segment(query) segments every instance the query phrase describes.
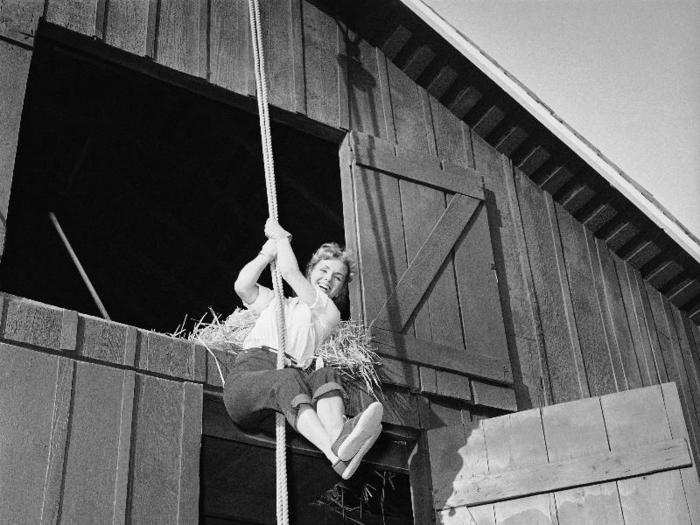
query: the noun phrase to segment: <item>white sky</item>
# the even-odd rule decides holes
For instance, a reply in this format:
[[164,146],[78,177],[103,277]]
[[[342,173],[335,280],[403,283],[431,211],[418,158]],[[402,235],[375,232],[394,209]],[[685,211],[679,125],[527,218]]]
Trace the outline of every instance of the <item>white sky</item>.
[[700,0],[423,0],[515,76],[630,176],[646,188],[695,235],[700,237]]

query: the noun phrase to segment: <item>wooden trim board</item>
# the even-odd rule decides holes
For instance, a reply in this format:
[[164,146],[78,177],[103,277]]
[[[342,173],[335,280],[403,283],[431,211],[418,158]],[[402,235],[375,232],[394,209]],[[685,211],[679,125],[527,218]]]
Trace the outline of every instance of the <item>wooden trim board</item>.
[[506,385],[513,385],[513,379],[510,364],[507,358],[500,359],[437,343],[417,338],[407,334],[400,334],[374,327],[372,331],[372,337],[379,345],[378,354],[406,361],[410,361],[432,367],[441,368],[478,378],[482,378]]
[[424,243],[400,278],[393,291],[375,316],[373,322],[403,332],[420,302],[466,227],[472,216],[478,208],[479,201],[460,195],[454,195]]
[[441,507],[473,506],[549,492],[567,489],[691,466],[692,462],[686,440],[681,438],[664,441],[622,452],[591,455],[518,469],[473,476],[457,481],[452,493]]
[[353,131],[351,132],[354,160],[357,165],[384,172],[403,178],[448,191],[469,196],[480,200],[484,200],[483,186],[480,178],[474,169],[469,167],[458,167],[450,166],[448,170],[444,170],[439,159],[422,156],[415,158],[401,153],[395,154],[393,144],[388,147],[382,147],[381,143],[391,144],[375,137],[370,137]]

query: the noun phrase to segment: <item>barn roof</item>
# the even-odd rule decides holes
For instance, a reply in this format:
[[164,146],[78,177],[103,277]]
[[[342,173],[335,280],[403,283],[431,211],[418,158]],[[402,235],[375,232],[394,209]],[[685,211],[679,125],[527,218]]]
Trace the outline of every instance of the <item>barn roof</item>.
[[390,60],[500,152],[509,157],[516,168],[523,172],[608,245],[611,250],[641,272],[643,277],[689,315],[696,322],[700,321],[700,241],[649,193],[569,125],[531,91],[421,0],[359,0],[339,3],[315,0],[357,29],[359,33],[381,49]]
[[612,186],[620,192],[693,257],[696,261],[700,262],[700,242],[685,226],[656,200],[652,194],[635,181],[618,166],[609,159],[589,141],[575,130],[541,99],[460,31],[453,27],[433,9],[420,0],[400,0],[426,23],[443,37],[457,50],[468,59],[557,137],[569,147]]

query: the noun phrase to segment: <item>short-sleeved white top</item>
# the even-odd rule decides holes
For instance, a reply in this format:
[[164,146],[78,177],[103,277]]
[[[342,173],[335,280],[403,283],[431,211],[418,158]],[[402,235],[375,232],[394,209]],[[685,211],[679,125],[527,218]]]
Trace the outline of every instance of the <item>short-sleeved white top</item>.
[[[284,309],[286,329],[287,353],[292,356],[301,368],[307,368],[313,361],[317,349],[326,338],[330,335],[340,322],[340,312],[331,300],[320,288],[316,287],[316,297],[313,305],[308,305],[296,297],[284,298]],[[277,326],[276,301],[274,292],[268,288],[258,285],[258,296],[254,302],[245,306],[249,309],[259,314],[257,321],[242,343],[244,348],[250,348],[264,346],[279,349]]]

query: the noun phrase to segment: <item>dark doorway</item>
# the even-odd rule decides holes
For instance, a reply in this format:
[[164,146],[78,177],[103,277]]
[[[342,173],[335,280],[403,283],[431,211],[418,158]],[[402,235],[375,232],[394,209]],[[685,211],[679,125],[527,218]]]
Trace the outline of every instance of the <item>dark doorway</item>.
[[[308,442],[295,433],[287,433],[287,467],[290,522],[296,524],[329,525],[333,524],[394,525],[413,523],[411,492],[407,464],[409,452],[412,445],[384,432],[351,480],[344,481],[333,471],[325,457]],[[275,465],[274,432],[263,435],[251,436],[238,431],[226,414],[221,399],[213,395],[206,395],[204,400],[202,445],[200,467],[200,523],[214,525],[266,524],[275,522]]]
[[[197,319],[211,307],[219,313],[228,313],[237,305],[232,286],[238,269],[258,252],[264,239],[262,230],[267,213],[257,116],[146,75],[79,52],[38,35],[29,77],[10,202],[5,250],[0,270],[3,291],[95,315],[100,315],[48,217],[53,211],[113,320],[164,332],[173,332],[186,316]],[[342,208],[337,145],[279,124],[272,125],[281,221],[294,235],[294,247],[302,265],[319,243],[331,240],[343,241]]]

